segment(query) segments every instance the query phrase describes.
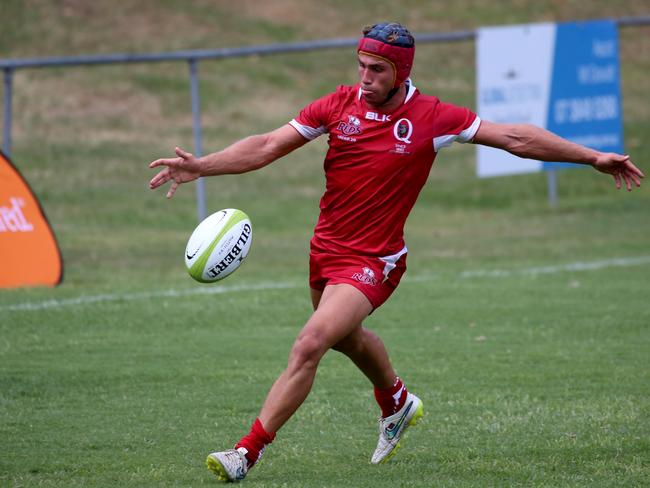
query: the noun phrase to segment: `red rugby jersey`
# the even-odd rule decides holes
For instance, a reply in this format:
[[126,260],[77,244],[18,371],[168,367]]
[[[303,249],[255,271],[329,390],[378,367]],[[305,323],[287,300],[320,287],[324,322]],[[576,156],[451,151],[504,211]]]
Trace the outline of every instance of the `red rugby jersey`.
[[362,96],[359,86],[339,86],[336,91],[309,104],[290,123],[301,135],[311,140],[325,133],[329,134],[329,147],[324,164],[326,188],[320,203],[320,214],[311,243],[312,250],[340,254],[358,254],[382,257],[404,251],[403,229],[407,218],[426,180],[438,151],[456,141],[467,142],[472,140],[480,124],[480,118],[468,109],[441,102],[438,98],[422,94],[410,83],[404,103],[391,112],[383,112],[368,106]]

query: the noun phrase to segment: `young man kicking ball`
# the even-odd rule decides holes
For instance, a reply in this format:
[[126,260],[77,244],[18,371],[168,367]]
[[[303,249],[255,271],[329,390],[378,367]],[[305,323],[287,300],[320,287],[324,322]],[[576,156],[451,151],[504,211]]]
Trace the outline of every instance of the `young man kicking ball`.
[[306,106],[293,121],[267,134],[250,136],[220,151],[198,158],[176,147],[176,157],[156,160],[149,167],[164,167],[149,183],[152,189],[172,181],[166,197],[171,198],[179,185],[203,176],[242,173],[259,169],[327,132],[330,146],[324,161],[326,189],[320,204],[321,211],[311,242],[309,283],[314,310],[291,349],[287,367],[272,386],[250,430],[232,449],[209,454],[206,464],[222,481],[242,480],[310,392],[320,359],[331,348],[347,355],[371,382],[381,411],[378,443],[370,461],[381,464],[394,454],[405,431],[423,415],[423,402],[406,388],[405,383],[397,376],[381,339],[362,325],[363,320],[391,296],[406,269],[407,250],[403,237],[404,224],[426,180],[438,151],[454,142],[471,142],[500,148],[524,158],[589,164],[601,172],[613,175],[617,187],[639,185],[643,174],[626,156],[599,152],[570,142],[532,125],[498,124],[483,121],[471,111],[420,93],[409,78],[415,52],[414,38],[404,26],[394,23],[381,23],[365,29],[357,47],[359,82],[356,86],[344,86]]

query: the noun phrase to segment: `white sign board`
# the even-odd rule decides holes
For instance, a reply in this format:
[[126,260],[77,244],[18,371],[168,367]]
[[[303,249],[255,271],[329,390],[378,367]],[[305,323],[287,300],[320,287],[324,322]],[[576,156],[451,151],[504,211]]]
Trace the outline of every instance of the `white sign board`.
[[[603,151],[622,152],[622,133],[617,28],[613,20],[571,23],[550,23],[482,28],[478,30],[477,49],[477,112],[483,120],[501,123],[523,123],[537,125],[575,142]],[[481,177],[533,172],[556,169],[558,164],[522,159],[500,150],[477,145],[477,174]]]

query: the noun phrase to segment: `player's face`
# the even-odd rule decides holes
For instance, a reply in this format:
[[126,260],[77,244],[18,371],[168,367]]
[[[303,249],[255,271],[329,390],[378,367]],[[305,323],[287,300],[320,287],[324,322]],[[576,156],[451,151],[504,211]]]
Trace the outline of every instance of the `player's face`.
[[393,66],[387,61],[380,58],[368,55],[363,53],[358,53],[359,73],[359,79],[363,97],[369,105],[379,106],[383,104],[394,84],[395,75]]

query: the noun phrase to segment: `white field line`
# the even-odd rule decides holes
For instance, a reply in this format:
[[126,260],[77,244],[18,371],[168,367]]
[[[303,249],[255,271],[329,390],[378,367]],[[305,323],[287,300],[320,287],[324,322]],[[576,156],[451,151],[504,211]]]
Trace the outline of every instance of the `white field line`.
[[181,290],[170,289],[158,291],[123,294],[114,294],[84,295],[73,298],[59,300],[55,299],[37,302],[27,302],[4,306],[0,307],[0,311],[30,311],[106,302],[121,301],[134,301],[170,297],[168,298],[184,297],[196,295],[211,295],[245,291],[252,291],[282,289],[297,288],[301,286],[296,283],[260,283],[258,284],[236,285],[227,287],[218,285],[207,288],[200,288]]
[[640,257],[620,258],[615,258],[607,260],[568,263],[561,265],[527,268],[508,270],[488,270],[466,271],[460,273],[460,278],[489,277],[506,277],[528,275],[553,274],[568,271],[582,271],[597,270],[612,267],[627,267],[646,264],[650,263],[650,256],[638,256]]
[[[117,301],[132,301],[162,298],[170,298],[185,297],[197,295],[211,295],[242,292],[302,288],[306,283],[286,282],[276,282],[225,286],[221,285],[181,290],[172,289],[157,291],[136,293],[114,294],[84,295],[73,298],[19,303],[4,306],[0,306],[0,311],[30,311]],[[570,271],[583,271],[596,270],[613,267],[627,267],[650,264],[650,256],[637,256],[639,257],[619,258],[595,261],[566,263],[561,265],[523,268],[506,270],[502,269],[463,271],[456,276],[461,279],[476,278],[501,278],[517,276],[531,276],[543,274],[552,274]],[[414,276],[405,276],[405,282],[421,282],[432,281],[441,277],[441,274],[422,274]]]

